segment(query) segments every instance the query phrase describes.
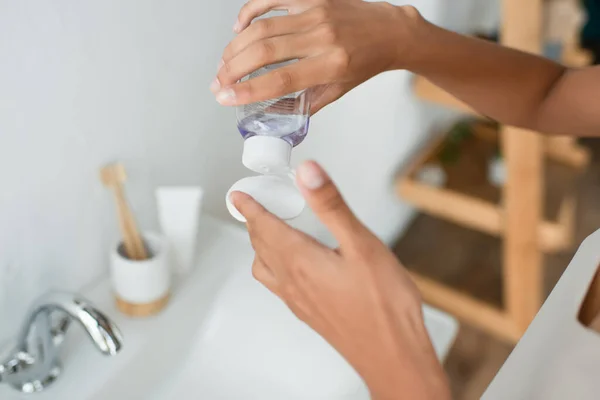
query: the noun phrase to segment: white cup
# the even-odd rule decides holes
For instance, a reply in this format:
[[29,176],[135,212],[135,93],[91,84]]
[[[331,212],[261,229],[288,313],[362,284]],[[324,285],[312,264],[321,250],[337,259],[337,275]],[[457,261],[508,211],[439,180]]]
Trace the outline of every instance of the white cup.
[[134,305],[150,305],[169,296],[171,285],[171,269],[169,263],[169,243],[163,236],[151,232],[143,233],[144,242],[148,248],[149,258],[145,260],[132,260],[127,258],[122,241],[112,248],[110,270],[113,289],[119,300]]

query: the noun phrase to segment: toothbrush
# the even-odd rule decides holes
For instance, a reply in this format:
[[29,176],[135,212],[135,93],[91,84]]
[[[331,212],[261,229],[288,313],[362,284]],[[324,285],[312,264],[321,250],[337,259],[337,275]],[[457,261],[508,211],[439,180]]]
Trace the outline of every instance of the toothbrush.
[[100,177],[103,184],[113,192],[116,203],[120,228],[123,238],[124,249],[127,257],[133,260],[144,260],[148,258],[147,251],[137,227],[131,211],[126,201],[123,188],[123,184],[126,180],[126,173],[122,164],[117,163],[104,166],[100,171]]

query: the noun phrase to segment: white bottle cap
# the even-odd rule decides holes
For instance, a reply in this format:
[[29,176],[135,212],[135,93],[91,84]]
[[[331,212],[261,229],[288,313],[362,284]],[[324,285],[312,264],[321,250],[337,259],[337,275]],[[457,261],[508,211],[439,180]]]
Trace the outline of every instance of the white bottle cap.
[[290,169],[290,164],[292,145],[286,141],[278,137],[260,136],[255,136],[245,140],[244,145],[242,160],[243,165],[247,168],[255,172],[263,174],[287,174]]
[[245,140],[242,159],[243,165],[249,169],[262,175],[244,178],[234,184],[226,194],[226,205],[231,215],[240,222],[246,222],[245,218],[233,205],[230,200],[230,194],[236,190],[249,195],[267,210],[279,218],[285,220],[296,218],[301,214],[305,206],[305,201],[295,184],[295,175],[290,166],[291,153],[293,146],[279,137],[255,136]]
[[282,220],[289,220],[297,217],[301,214],[305,207],[305,201],[295,184],[292,173],[288,175],[263,175],[244,178],[234,184],[227,193],[226,198],[226,203],[228,210],[233,217],[241,222],[247,222],[244,217],[233,205],[230,200],[230,196],[232,192],[237,191],[245,193],[249,195],[267,210]]

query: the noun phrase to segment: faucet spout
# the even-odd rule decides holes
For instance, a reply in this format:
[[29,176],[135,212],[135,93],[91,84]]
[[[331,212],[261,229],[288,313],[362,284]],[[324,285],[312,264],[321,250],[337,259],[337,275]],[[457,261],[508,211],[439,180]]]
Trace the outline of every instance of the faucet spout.
[[30,393],[42,390],[56,380],[60,373],[61,367],[59,357],[59,348],[65,337],[67,331],[73,321],[82,326],[94,345],[101,353],[111,356],[115,355],[122,349],[122,336],[118,328],[107,316],[86,300],[76,295],[61,292],[46,294],[37,300],[22,325],[12,357],[0,365],[0,383],[5,382],[24,392]]
[[98,349],[101,352],[106,355],[114,356],[122,349],[122,335],[114,323],[98,310],[88,305],[82,305],[81,319],[79,320]]
[[113,322],[101,312],[84,299],[80,298],[75,295],[64,293],[49,293],[39,299],[33,307],[27,321],[23,324],[19,338],[18,350],[23,351],[27,351],[27,340],[30,336],[31,331],[36,325],[36,320],[42,315],[57,311],[65,313],[67,316],[61,319],[58,328],[52,329],[55,336],[55,341],[62,341],[64,335],[71,321],[76,321],[83,327],[94,344],[101,353],[108,355],[116,355],[120,350],[122,346],[122,336],[119,330]]

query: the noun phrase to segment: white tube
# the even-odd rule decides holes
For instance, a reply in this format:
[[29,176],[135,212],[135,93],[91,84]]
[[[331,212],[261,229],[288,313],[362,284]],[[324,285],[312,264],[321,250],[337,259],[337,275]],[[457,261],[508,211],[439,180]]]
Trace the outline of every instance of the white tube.
[[175,268],[175,272],[179,274],[186,274],[194,268],[198,228],[201,210],[203,194],[202,188],[198,187],[161,187],[156,190],[156,195],[158,210],[158,217],[162,232],[167,238],[171,245]]

